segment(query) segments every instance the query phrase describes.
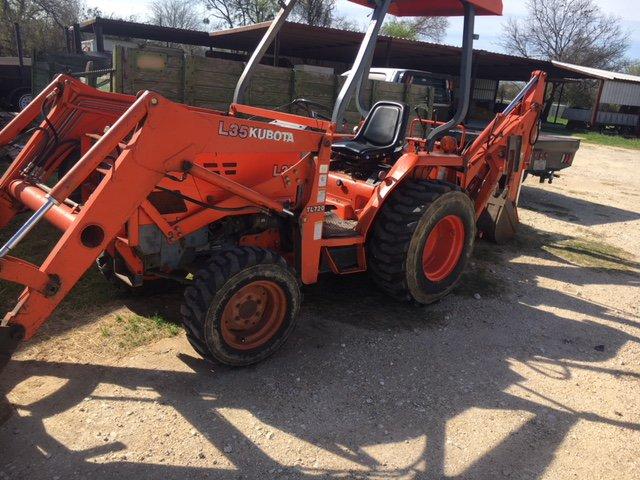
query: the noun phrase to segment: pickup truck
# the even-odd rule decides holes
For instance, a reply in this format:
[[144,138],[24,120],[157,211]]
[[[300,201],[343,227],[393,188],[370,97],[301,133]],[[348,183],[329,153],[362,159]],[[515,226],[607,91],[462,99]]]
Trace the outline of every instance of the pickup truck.
[[[572,137],[540,133],[534,148],[532,162],[527,174],[539,177],[541,183],[547,180],[550,184],[557,172],[571,166],[575,155],[580,145],[580,140]],[[451,108],[453,101],[452,87],[453,83],[451,77],[425,71],[393,68],[370,68],[369,80],[385,81],[395,83],[417,84],[434,87],[434,110],[437,114],[437,118],[449,118],[448,112]],[[472,120],[465,123],[467,130],[468,139],[473,139],[483,130],[487,123],[480,121]]]

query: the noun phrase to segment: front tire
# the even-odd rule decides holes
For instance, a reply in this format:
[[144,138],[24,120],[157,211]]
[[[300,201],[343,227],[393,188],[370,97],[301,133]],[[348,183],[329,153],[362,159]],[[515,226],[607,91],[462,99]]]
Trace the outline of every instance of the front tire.
[[368,266],[373,280],[381,289],[398,300],[429,304],[441,299],[457,285],[472,253],[476,234],[474,209],[471,200],[454,185],[442,182],[408,180],[398,187],[385,202],[377,219],[371,236],[368,242]]
[[252,247],[238,247],[224,250],[214,256],[206,266],[195,274],[193,284],[186,289],[181,312],[188,340],[197,352],[205,358],[232,366],[244,366],[256,363],[273,354],[289,337],[297,321],[301,300],[299,285],[293,273],[283,258],[271,251]]

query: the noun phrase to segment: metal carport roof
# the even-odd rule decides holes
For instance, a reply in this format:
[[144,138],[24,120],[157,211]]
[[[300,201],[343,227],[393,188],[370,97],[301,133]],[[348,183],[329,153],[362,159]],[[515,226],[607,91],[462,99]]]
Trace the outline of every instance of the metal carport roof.
[[79,29],[81,33],[96,33],[99,29],[103,35],[107,35],[128,38],[134,38],[151,40],[165,42],[173,42],[187,45],[208,46],[211,44],[209,32],[200,31],[154,25],[99,17],[79,23]]
[[553,60],[552,63],[559,68],[580,74],[590,78],[614,81],[635,83],[640,84],[640,76],[610,71],[568,63]]
[[[287,21],[278,35],[279,55],[314,60],[329,61],[349,64],[353,61],[364,33],[331,28],[312,26]],[[380,36],[377,44],[373,65],[379,67],[389,67],[422,70],[458,76],[461,48],[453,46],[384,36]],[[557,67],[550,62],[496,53],[483,50],[474,50],[475,77],[480,78],[502,80],[529,80],[532,70],[545,70],[552,79],[585,78],[589,76],[573,72]],[[258,24],[215,32],[211,33],[212,43],[217,48],[232,50],[252,51],[265,31],[270,26],[270,21]]]
[[[251,52],[269,26],[268,22],[210,33],[206,32],[166,27],[99,17],[79,24],[80,32],[142,39],[218,48],[232,51]],[[364,33],[331,28],[312,26],[287,21],[278,35],[278,51],[280,56],[301,58],[310,61],[338,62],[347,65],[352,64]],[[415,69],[458,76],[461,49],[454,46],[382,36],[378,40],[373,66]],[[533,70],[545,70],[552,80],[594,78],[591,74],[568,69],[550,62],[474,49],[474,73],[477,78],[500,80],[528,80]]]

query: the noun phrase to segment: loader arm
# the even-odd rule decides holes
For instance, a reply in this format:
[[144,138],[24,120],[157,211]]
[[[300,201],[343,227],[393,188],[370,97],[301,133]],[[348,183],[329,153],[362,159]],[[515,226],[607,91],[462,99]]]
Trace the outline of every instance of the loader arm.
[[[29,286],[23,291],[15,308],[4,317],[3,327],[12,325],[14,331],[23,330],[24,339],[30,338],[91,265],[104,247],[120,230],[130,215],[168,171],[179,171],[181,158],[177,154],[188,151],[189,147],[169,145],[174,142],[153,142],[153,130],[163,128],[161,115],[148,115],[150,108],[158,105],[158,99],[148,92],[138,98],[89,151],[49,192],[40,191],[40,207],[0,251],[0,278],[16,281],[16,277],[7,279],[5,265],[17,262],[7,253],[44,217],[58,226],[66,226],[60,240],[39,268],[29,267],[30,276],[45,275],[56,282],[40,290]],[[30,185],[33,190],[38,188],[32,181],[28,145],[4,177],[1,185],[3,194],[2,217],[5,222],[23,208],[20,201]],[[74,212],[64,202],[129,135],[130,140],[84,206]],[[140,147],[147,150],[149,143],[155,143],[145,154],[144,160],[138,154]],[[44,139],[32,138],[34,145],[43,145]],[[50,172],[45,170],[39,179],[46,180]],[[151,163],[150,158],[161,159],[155,165]],[[54,122],[57,115],[53,112],[50,122]],[[145,130],[137,127],[144,120]],[[62,215],[67,217],[66,223],[61,220]],[[133,178],[136,188],[131,188]],[[35,167],[48,169],[45,165]],[[10,191],[16,195],[12,199]]]

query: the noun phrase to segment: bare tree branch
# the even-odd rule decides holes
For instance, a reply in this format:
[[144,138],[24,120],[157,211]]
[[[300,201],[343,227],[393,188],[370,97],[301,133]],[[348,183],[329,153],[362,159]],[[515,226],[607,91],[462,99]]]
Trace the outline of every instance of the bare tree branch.
[[201,27],[202,21],[194,7],[192,2],[185,0],[154,0],[150,6],[151,15],[150,20],[151,24],[170,27],[195,30]]
[[309,25],[328,27],[332,25],[334,20],[335,0],[299,0],[294,8],[293,17],[296,20]]
[[273,19],[280,8],[280,6],[277,0],[201,0],[205,8],[217,22],[218,26],[229,28],[264,22]]
[[625,54],[629,46],[629,37],[622,27],[620,18],[604,14],[593,0],[527,0],[528,16],[520,20],[511,18],[503,25],[504,39],[501,44],[506,51],[529,57],[562,61],[600,68],[621,68],[625,63]]
[[82,17],[84,6],[82,0],[3,0],[0,9],[0,52],[4,55],[16,55],[16,49],[13,28],[14,21],[21,25],[22,37],[25,51],[40,50],[59,51],[65,49],[65,30],[67,26],[76,22]]

